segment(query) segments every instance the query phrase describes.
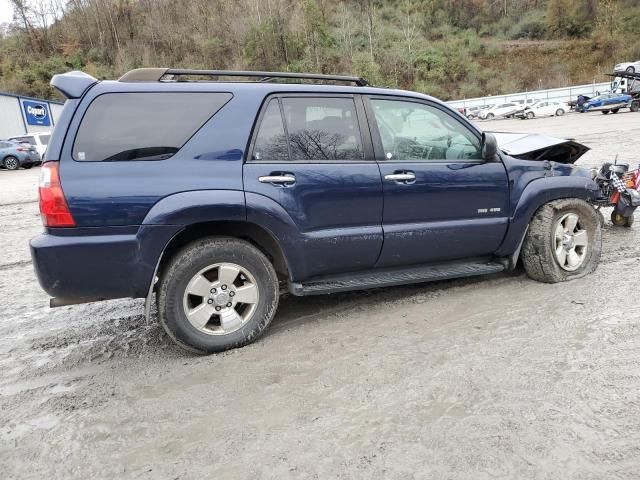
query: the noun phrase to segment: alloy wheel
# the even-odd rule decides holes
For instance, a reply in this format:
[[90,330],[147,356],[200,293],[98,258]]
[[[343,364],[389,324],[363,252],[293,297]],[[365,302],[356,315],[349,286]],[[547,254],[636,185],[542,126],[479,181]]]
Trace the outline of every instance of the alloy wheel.
[[587,231],[583,229],[580,223],[580,219],[578,213],[567,213],[560,218],[556,224],[554,232],[554,252],[556,260],[561,268],[567,271],[574,271],[581,267],[586,259],[588,248],[588,236]]
[[254,277],[247,269],[232,263],[217,263],[204,268],[194,275],[187,285],[183,298],[183,307],[187,320],[200,332],[211,335],[225,335],[236,331],[250,321],[256,310],[259,298],[259,289]]

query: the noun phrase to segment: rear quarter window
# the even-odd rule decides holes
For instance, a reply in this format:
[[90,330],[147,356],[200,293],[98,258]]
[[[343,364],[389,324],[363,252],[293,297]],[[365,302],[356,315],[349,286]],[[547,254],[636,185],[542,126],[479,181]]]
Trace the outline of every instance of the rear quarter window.
[[178,92],[148,92],[146,93],[112,93],[100,95],[90,104],[80,124],[73,147],[73,158],[78,161],[125,161],[162,160],[172,156],[218,111],[232,98],[232,94],[225,92],[208,93]]

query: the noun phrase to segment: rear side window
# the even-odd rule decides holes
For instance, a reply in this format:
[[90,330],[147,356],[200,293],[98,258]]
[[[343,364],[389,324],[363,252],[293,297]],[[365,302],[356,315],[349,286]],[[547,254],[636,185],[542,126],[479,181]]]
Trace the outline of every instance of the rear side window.
[[151,93],[112,93],[99,96],[91,104],[86,112],[78,130],[73,148],[73,159],[80,161],[106,161],[159,160],[169,158],[179,150],[194,133],[233,96],[229,93],[175,93],[153,92]]
[[257,134],[252,159],[258,161],[330,161],[334,160],[357,161],[364,159],[362,140],[353,98],[321,97],[290,97],[279,99],[272,99],[268,104]]
[[278,99],[271,99],[268,105],[261,123],[259,131],[256,140],[253,155],[253,160],[267,160],[279,162],[289,160],[289,156],[286,136]]

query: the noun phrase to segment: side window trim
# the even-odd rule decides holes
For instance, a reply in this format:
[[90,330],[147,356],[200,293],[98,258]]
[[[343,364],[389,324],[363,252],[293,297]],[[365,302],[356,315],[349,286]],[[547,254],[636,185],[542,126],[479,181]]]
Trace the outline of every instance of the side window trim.
[[[276,97],[275,99],[278,105],[279,110],[283,127],[284,133],[286,140],[288,160],[290,163],[292,160],[291,144],[289,140],[289,133],[283,106],[281,97]],[[265,110],[266,113],[266,107]],[[267,106],[268,108],[268,103]]]
[[[373,144],[376,161],[387,162],[399,162],[402,160],[391,160],[386,158],[381,136],[376,121],[371,100],[382,100],[401,101],[415,103],[423,105],[440,110],[451,118],[451,120],[460,124],[481,142],[482,138],[481,133],[474,128],[472,128],[460,118],[457,118],[437,103],[426,100],[416,98],[393,95],[367,95],[363,98]],[[428,162],[432,164],[474,163],[484,163],[484,160],[472,159],[467,160],[447,160]],[[413,161],[409,162],[405,161],[405,163],[425,163],[427,162]]]
[[[249,146],[245,158],[245,163],[259,163],[266,164],[283,162],[264,160],[254,160],[253,156],[255,151],[256,141],[268,107],[272,99],[277,99],[287,140],[289,158],[289,162],[293,164],[299,164],[304,163],[309,164],[348,163],[352,164],[363,163],[369,163],[375,160],[375,150],[372,144],[373,137],[369,127],[369,123],[366,112],[366,105],[361,94],[343,93],[326,93],[322,92],[312,93],[300,93],[284,92],[269,95],[263,100],[252,131]],[[356,117],[356,124],[360,131],[362,146],[364,153],[364,159],[360,160],[291,160],[291,146],[288,140],[289,136],[287,123],[282,102],[286,98],[351,98],[354,102]]]

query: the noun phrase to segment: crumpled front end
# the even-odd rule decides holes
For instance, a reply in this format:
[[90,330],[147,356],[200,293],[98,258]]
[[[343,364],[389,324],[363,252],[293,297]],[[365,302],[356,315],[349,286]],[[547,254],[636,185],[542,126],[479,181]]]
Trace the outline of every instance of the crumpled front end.
[[566,139],[562,139],[540,134],[492,132],[495,136],[500,150],[512,157],[525,160],[537,160],[542,161],[546,160],[558,163],[573,164],[589,150],[590,148],[573,140]]

